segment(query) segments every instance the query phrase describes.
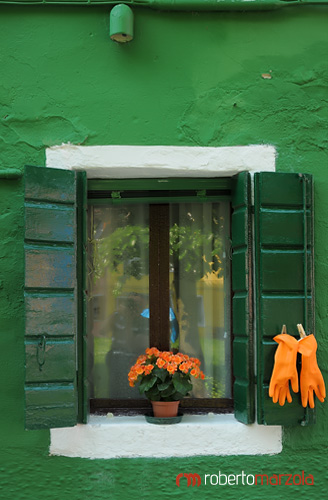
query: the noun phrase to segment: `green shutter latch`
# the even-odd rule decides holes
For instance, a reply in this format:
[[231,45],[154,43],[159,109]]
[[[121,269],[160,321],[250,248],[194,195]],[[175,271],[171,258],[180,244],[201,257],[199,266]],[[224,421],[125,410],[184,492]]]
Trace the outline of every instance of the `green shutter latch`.
[[207,199],[206,193],[206,189],[202,189],[204,190],[200,190],[196,191],[197,197],[198,198],[202,201],[206,201]]

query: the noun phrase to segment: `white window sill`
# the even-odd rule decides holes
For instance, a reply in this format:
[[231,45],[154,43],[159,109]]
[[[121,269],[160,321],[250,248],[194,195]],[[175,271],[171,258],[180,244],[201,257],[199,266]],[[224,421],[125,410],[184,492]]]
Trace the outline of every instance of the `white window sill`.
[[72,428],[51,429],[51,437],[50,454],[71,457],[77,457],[93,459],[128,458],[147,457],[159,458],[172,457],[200,456],[249,455],[277,454],[282,451],[282,428],[278,426],[245,425],[236,421],[233,415],[229,414],[221,415],[208,414],[199,416],[193,415],[185,415],[179,424],[171,425],[156,425],[147,423],[143,416],[127,417],[107,417],[91,416],[89,423],[85,425],[80,424]]

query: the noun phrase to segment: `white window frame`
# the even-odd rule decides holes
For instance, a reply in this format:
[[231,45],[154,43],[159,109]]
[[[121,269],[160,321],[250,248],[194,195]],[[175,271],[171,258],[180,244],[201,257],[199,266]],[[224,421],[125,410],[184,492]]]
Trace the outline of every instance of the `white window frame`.
[[[94,459],[98,458],[173,457],[208,455],[222,456],[227,455],[249,455],[276,454],[282,452],[282,426],[264,426],[256,424],[246,425],[237,422],[232,414],[216,414],[210,413],[206,415],[186,415],[180,424],[159,426],[147,423],[143,416],[129,417],[114,416],[110,414],[106,417],[90,416],[87,424],[80,424],[71,428],[51,429],[50,454]],[[231,176],[246,170],[252,174],[265,171],[271,172],[275,171],[276,150],[272,145],[260,145],[221,147],[147,146],[78,146],[67,144],[46,149],[46,167],[76,170],[86,170],[88,179],[129,178],[207,177]]]

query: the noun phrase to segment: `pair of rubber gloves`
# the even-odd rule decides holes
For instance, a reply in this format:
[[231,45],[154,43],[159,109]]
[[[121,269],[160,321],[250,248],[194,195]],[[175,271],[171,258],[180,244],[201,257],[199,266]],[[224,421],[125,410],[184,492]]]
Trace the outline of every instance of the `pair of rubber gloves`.
[[315,337],[311,334],[297,341],[293,336],[283,333],[273,338],[279,344],[275,356],[275,362],[269,388],[269,396],[272,397],[274,403],[279,402],[282,407],[285,403],[286,398],[289,403],[292,402],[289,386],[290,381],[292,389],[296,394],[299,390],[298,375],[296,365],[297,355],[298,351],[302,356],[302,365],[300,379],[301,398],[303,407],[306,407],[308,403],[310,408],[314,408],[314,392],[322,403],[326,395],[324,380],[320,370],[318,366],[316,357],[317,345]]

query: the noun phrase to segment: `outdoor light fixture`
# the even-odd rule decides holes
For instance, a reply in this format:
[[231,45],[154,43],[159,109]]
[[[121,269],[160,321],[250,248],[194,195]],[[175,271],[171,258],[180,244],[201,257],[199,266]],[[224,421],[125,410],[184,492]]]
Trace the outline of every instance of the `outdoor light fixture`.
[[125,43],[131,41],[133,38],[133,12],[130,7],[124,4],[118,4],[111,10],[110,17],[110,37],[111,39],[120,43]]

